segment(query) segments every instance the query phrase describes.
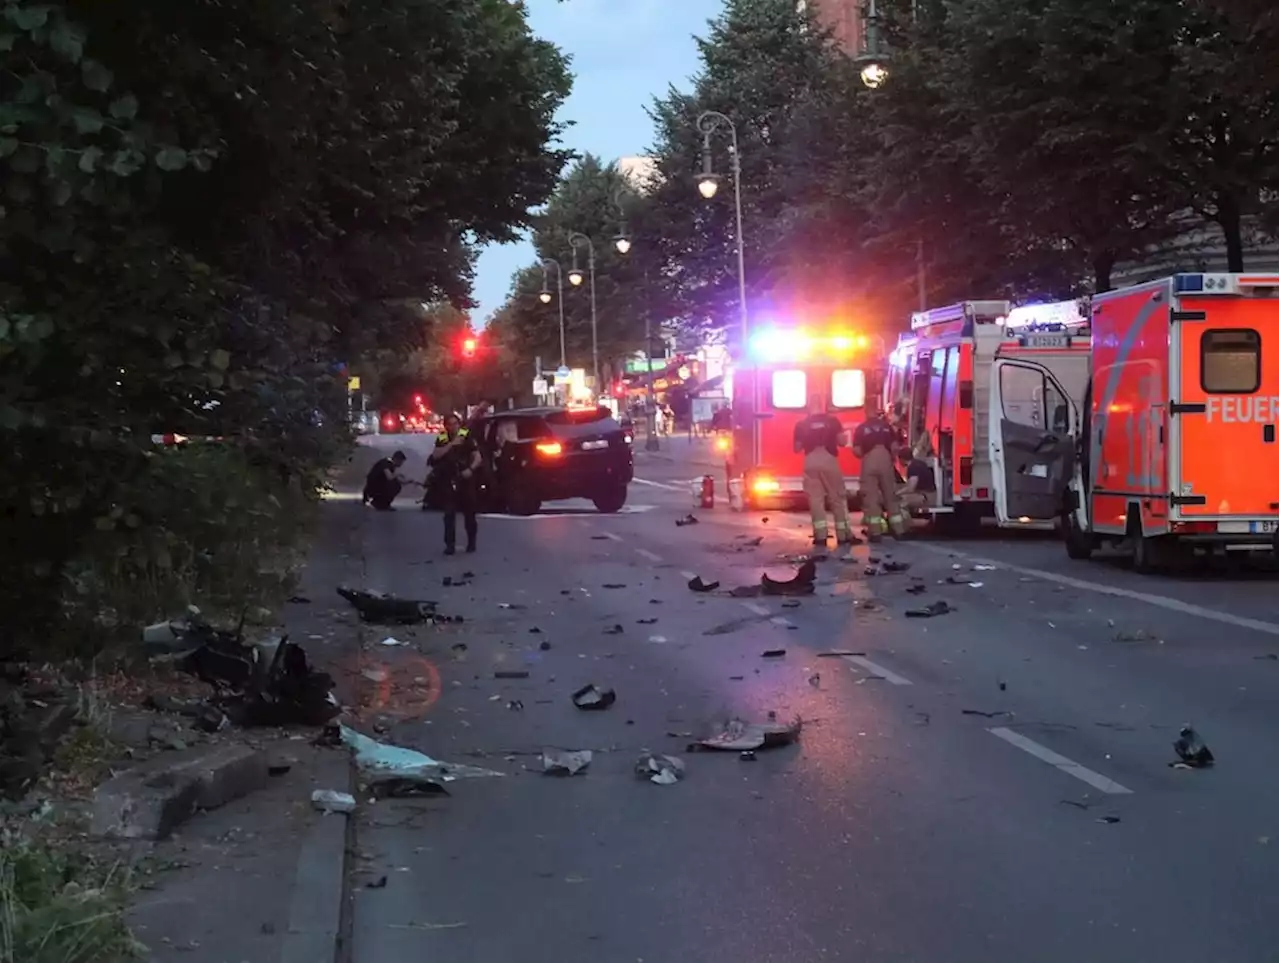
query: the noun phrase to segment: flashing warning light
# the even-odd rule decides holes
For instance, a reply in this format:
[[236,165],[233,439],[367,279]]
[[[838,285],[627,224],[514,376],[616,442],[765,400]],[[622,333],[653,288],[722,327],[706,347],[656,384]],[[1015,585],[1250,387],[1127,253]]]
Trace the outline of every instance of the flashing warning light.
[[1012,308],[1004,319],[1003,324],[1006,329],[1060,327],[1079,327],[1089,323],[1086,303],[1083,299],[1070,301],[1042,304],[1028,304]]
[[469,357],[475,354],[477,347],[477,339],[469,337],[464,339],[462,345],[462,351],[463,355]]
[[754,480],[752,487],[753,492],[757,494],[764,494],[775,493],[780,490],[780,485],[778,481],[774,479],[765,477],[761,477]]
[[536,449],[541,455],[552,457],[559,456],[562,452],[562,445],[558,442],[543,442],[536,445]]
[[757,332],[750,338],[750,352],[758,361],[773,362],[801,361],[811,357],[821,357],[830,353],[845,354],[869,347],[870,339],[865,335],[855,335],[844,333],[825,335],[814,335],[802,329],[779,329],[769,328]]
[[731,448],[731,441],[727,438],[721,437],[716,439],[714,446],[716,451],[723,453],[727,453]]
[[420,394],[415,394],[413,397],[413,404],[420,406],[423,404],[423,396]]

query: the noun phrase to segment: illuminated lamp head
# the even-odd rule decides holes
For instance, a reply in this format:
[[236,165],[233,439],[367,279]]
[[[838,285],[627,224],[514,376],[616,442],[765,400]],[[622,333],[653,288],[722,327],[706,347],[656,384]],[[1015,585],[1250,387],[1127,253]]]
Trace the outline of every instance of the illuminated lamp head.
[[831,350],[843,353],[852,350],[856,344],[856,339],[847,335],[834,335],[828,339],[828,344]]

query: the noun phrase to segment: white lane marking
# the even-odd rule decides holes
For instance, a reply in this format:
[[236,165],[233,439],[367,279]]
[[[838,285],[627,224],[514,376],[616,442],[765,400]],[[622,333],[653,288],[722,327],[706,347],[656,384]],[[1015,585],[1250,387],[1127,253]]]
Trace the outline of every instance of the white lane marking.
[[767,617],[771,615],[771,610],[765,605],[757,603],[744,601],[742,605],[755,614],[763,617]]
[[632,482],[638,484],[646,485],[658,488],[674,491],[686,491],[686,488],[675,484],[654,481],[637,477],[633,477]]
[[1087,768],[1031,739],[1005,727],[988,728],[991,734],[1028,753],[1069,775],[1073,776],[1104,793],[1116,795],[1132,794],[1132,790],[1099,773]]
[[636,553],[654,563],[661,563],[662,559],[659,555],[649,550],[642,548],[637,548]]
[[[481,513],[477,517],[487,519],[521,521],[539,520],[553,518],[576,518],[594,516],[599,514],[593,510],[579,509],[571,509],[565,511],[533,514],[527,516],[498,513]],[[624,505],[616,514],[620,515],[645,513],[654,510],[657,506],[640,504],[642,505]]]
[[1263,633],[1273,636],[1280,632],[1280,624],[1262,621],[1219,611],[1168,597],[1084,580],[1052,572],[991,559],[977,557],[971,554],[940,546],[919,542],[918,547],[936,554],[964,558],[972,562],[988,565],[1073,588],[1141,602],[1166,609]]
[[880,665],[860,656],[844,656],[844,660],[860,667],[869,673],[884,679],[892,685],[899,686],[908,686],[913,684],[910,680]]
[[616,542],[621,542],[623,541],[622,537],[615,533],[611,532],[602,532],[603,537]]

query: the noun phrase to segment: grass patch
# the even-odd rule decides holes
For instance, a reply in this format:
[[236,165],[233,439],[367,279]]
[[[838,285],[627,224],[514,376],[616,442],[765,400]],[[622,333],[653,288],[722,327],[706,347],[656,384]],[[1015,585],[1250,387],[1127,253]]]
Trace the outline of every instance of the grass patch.
[[44,845],[6,841],[0,853],[0,963],[117,963],[140,958],[145,949],[132,936],[123,918],[131,890],[128,874],[118,866],[103,867],[87,857]]

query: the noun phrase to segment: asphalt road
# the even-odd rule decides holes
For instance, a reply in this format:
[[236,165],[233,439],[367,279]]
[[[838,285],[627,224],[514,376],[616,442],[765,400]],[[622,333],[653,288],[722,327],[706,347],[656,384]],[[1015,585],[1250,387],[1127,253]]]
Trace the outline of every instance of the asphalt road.
[[[803,518],[698,511],[699,525],[674,524],[690,507],[687,464],[641,454],[627,512],[603,517],[574,502],[532,519],[482,518],[479,553],[444,559],[438,518],[407,502],[397,514],[359,513],[368,585],[438,602],[465,624],[393,634],[410,646],[371,646],[359,668],[368,682],[360,725],[387,741],[506,774],[454,782],[449,798],[363,802],[357,822],[352,951],[354,963],[597,963],[790,963],[828,960],[843,963],[1260,963],[1277,959],[1277,649],[1275,576],[1195,581],[1140,578],[1106,562],[1066,564],[1056,543],[992,539],[962,544],[919,540],[872,554],[910,564],[907,573],[867,574],[869,557],[820,564],[818,593],[797,605],[689,591],[691,573],[734,587],[792,571],[784,557],[804,550]],[[803,719],[799,743],[742,761],[736,753],[686,752],[686,745],[731,717],[759,719]],[[1219,760],[1212,770],[1172,769],[1172,744],[1183,722],[1194,723]],[[688,770],[676,785],[654,786],[632,774],[636,756],[648,749],[680,755]],[[542,775],[538,752],[546,746],[597,751],[589,770],[570,779]],[[604,713],[575,710],[569,695],[587,682],[616,688],[619,701]],[[957,610],[933,619],[904,618],[904,611],[943,598]],[[429,439],[373,439],[424,453]]]

